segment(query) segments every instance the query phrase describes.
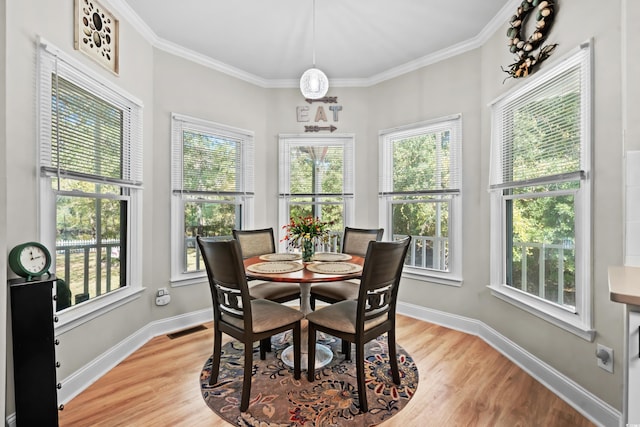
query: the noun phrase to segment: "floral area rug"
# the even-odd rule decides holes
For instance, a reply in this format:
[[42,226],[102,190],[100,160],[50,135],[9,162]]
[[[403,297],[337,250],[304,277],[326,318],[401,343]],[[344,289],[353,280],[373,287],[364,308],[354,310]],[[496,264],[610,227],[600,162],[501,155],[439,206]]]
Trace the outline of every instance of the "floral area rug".
[[[266,360],[260,361],[258,347],[254,347],[252,382],[250,402],[247,412],[239,411],[243,374],[243,345],[235,340],[222,346],[221,368],[217,383],[209,386],[212,358],[208,359],[201,373],[200,382],[203,397],[208,406],[229,423],[239,426],[281,427],[286,426],[374,426],[390,418],[404,407],[415,393],[418,383],[418,372],[415,363],[402,347],[397,345],[401,384],[397,386],[393,383],[390,369],[386,334],[367,343],[365,349],[365,370],[369,413],[359,414],[355,361],[346,361],[340,351],[340,340],[327,335],[319,343],[329,346],[335,354],[330,364],[316,370],[314,383],[309,383],[306,378],[306,362],[302,367],[301,380],[293,379],[293,370],[280,360],[280,354],[292,341],[288,332],[272,338],[272,352],[267,353]],[[355,358],[354,350],[351,359]]]

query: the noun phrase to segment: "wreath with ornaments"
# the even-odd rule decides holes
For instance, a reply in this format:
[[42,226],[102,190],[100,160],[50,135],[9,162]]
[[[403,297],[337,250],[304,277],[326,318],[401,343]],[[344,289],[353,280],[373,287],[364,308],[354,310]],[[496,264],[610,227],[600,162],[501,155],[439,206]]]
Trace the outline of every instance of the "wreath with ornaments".
[[[536,66],[549,57],[558,44],[552,44],[541,47],[537,55],[533,52],[539,48],[547,36],[551,28],[555,14],[555,2],[551,0],[524,0],[510,20],[507,32],[509,50],[516,55],[517,60],[506,69],[501,69],[510,75],[506,78],[518,78],[525,77],[532,73]],[[527,37],[524,31],[525,24],[535,13],[536,24],[534,32]]]

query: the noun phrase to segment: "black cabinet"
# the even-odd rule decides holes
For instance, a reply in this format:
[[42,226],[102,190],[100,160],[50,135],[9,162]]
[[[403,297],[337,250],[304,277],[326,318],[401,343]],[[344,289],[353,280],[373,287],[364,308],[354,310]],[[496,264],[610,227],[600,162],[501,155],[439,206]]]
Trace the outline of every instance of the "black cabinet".
[[25,279],[9,280],[11,308],[16,417],[16,426],[58,426],[57,384],[56,371],[53,304],[52,290],[57,278],[53,275],[49,277],[45,276],[29,281]]

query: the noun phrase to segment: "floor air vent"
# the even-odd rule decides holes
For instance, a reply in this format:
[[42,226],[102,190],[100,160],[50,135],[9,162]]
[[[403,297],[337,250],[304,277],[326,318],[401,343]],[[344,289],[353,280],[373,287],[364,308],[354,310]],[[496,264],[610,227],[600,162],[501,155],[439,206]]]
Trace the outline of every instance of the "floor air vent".
[[197,326],[179,331],[173,333],[167,334],[168,338],[173,339],[177,338],[193,333],[203,330],[207,330],[206,326],[202,325]]

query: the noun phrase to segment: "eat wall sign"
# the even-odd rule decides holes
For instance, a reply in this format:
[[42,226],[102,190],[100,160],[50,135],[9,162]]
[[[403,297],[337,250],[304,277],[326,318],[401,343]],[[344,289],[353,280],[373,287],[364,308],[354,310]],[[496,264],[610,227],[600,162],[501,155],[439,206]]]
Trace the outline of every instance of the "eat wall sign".
[[327,107],[329,111],[328,112],[324,105],[313,106],[313,103],[318,102],[325,104],[337,104],[337,97],[325,97],[317,99],[305,99],[305,101],[312,105],[300,106],[296,107],[297,122],[311,122],[313,117],[314,125],[305,125],[305,132],[335,131],[338,128],[333,124],[339,122],[339,113],[342,109],[342,105],[330,105]]

